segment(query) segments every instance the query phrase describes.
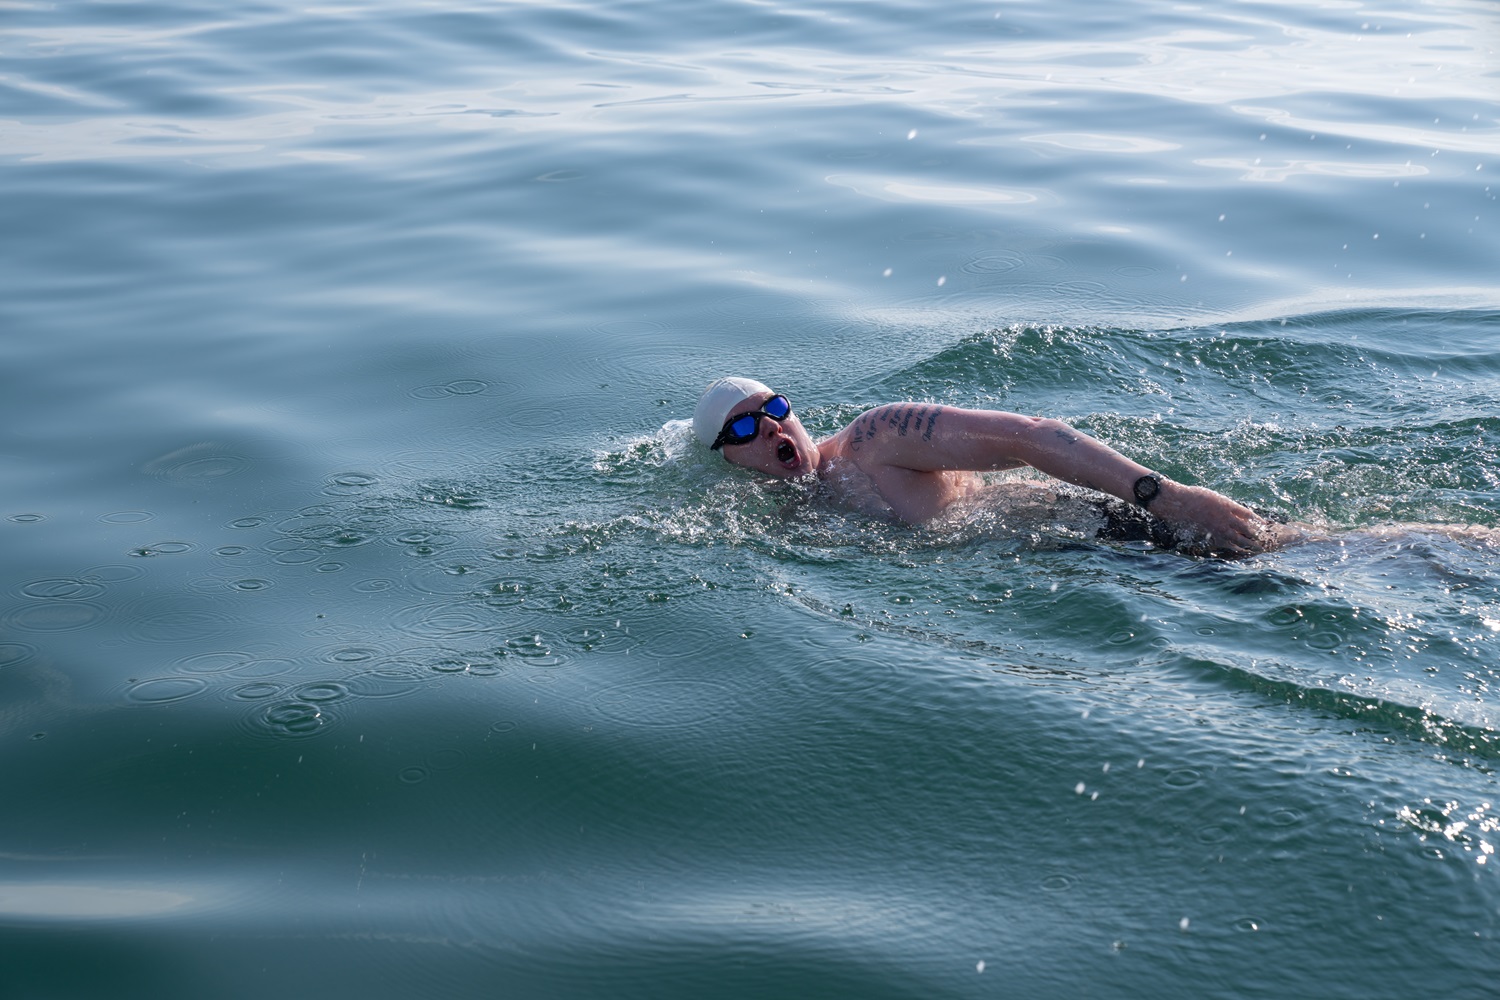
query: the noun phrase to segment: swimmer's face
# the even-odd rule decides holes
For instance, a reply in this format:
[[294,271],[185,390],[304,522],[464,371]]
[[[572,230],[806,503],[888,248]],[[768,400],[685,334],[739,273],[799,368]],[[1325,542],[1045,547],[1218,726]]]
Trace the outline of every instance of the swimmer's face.
[[[820,453],[794,413],[790,412],[780,420],[764,414],[760,415],[755,438],[742,444],[724,444],[721,449],[726,459],[734,464],[781,478],[793,478],[816,472]],[[767,391],[749,397],[736,406],[729,414],[726,423],[738,416],[758,412],[775,393]]]

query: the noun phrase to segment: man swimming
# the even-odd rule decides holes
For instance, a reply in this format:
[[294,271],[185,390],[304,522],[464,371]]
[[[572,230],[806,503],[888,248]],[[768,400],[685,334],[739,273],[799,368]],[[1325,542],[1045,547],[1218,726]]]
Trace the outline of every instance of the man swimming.
[[839,500],[859,509],[887,512],[911,524],[929,523],[959,502],[975,496],[985,487],[978,474],[1029,466],[1066,483],[1094,492],[1093,509],[1103,521],[1097,537],[1112,540],[1145,540],[1195,553],[1241,557],[1276,548],[1288,541],[1291,530],[1212,490],[1178,483],[1135,462],[1061,421],[1006,412],[916,403],[889,404],[870,408],[833,436],[815,444],[798,419],[786,396],[753,379],[733,377],[714,380],[698,400],[693,420],[695,436],[733,464],[785,479],[815,476],[832,487]]

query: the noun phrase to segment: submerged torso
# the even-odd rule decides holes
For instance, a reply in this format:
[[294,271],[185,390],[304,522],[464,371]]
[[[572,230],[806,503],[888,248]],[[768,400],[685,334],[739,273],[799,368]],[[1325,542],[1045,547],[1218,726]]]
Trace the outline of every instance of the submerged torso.
[[845,505],[869,514],[891,517],[911,523],[924,523],[943,515],[952,505],[965,501],[984,488],[984,481],[977,473],[963,471],[939,471],[925,472],[877,465],[872,473],[857,453],[859,442],[851,439],[847,429],[819,443],[818,476]]
[[[987,477],[971,472],[924,473],[927,502],[937,505],[938,513],[920,522],[937,528],[976,525],[993,534],[1010,536],[1059,535],[1119,542],[1151,542],[1160,547],[1171,547],[1174,538],[1160,521],[1115,498],[1051,480],[1016,478],[1013,473]],[[826,497],[841,506],[874,517],[905,521],[872,478],[851,458],[836,453],[821,464],[819,480]]]

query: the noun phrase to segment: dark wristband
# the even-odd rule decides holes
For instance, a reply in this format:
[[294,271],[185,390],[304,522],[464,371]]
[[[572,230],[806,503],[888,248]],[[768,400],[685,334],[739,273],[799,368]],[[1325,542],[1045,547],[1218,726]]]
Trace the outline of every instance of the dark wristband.
[[1132,491],[1136,502],[1142,508],[1148,508],[1151,501],[1155,499],[1160,492],[1161,482],[1157,475],[1149,473],[1138,478],[1133,485]]

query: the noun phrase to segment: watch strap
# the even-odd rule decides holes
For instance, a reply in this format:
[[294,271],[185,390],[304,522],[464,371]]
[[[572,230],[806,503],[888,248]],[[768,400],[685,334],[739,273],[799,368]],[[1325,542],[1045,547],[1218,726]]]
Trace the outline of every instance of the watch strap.
[[1160,477],[1153,473],[1147,473],[1136,480],[1133,485],[1132,490],[1135,501],[1141,508],[1148,508],[1151,502],[1156,498],[1160,491],[1161,483]]

